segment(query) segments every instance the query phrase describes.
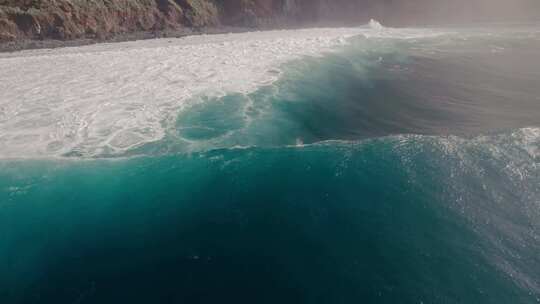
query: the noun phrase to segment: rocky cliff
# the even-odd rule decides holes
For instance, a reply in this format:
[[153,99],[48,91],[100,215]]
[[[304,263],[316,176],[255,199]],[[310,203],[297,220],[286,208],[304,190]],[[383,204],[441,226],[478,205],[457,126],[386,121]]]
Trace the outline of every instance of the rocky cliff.
[[0,0],[0,42],[21,40],[44,39],[70,40],[79,38],[106,39],[123,33],[142,32],[158,32],[183,29],[212,28],[227,26],[269,28],[308,25],[316,23],[337,24],[366,22],[371,18],[382,18],[382,4],[395,0]]
[[[157,32],[171,30],[216,27],[227,25],[245,27],[270,27],[312,24],[316,22],[339,24],[365,22],[371,18],[381,19],[385,24],[398,25],[414,24],[419,25],[448,21],[472,20],[481,12],[493,7],[500,7],[503,13],[517,7],[523,10],[518,3],[540,3],[535,0],[524,0],[506,1],[506,6],[490,5],[500,0],[471,0],[467,1],[423,0],[0,0],[0,42],[23,40],[44,39],[70,40],[79,38],[104,39],[123,33],[144,32]],[[539,5],[527,10],[537,16]]]
[[21,39],[56,39],[63,40],[81,38],[106,38],[115,34],[139,31],[152,31],[173,30],[184,28],[216,27],[222,25],[230,25],[246,27],[254,27],[266,25],[287,19],[293,23],[299,15],[299,5],[293,0],[0,0],[0,40],[5,41]]
[[42,39],[47,38],[63,40],[88,37],[93,38],[102,38],[119,33],[138,31],[153,31],[183,27],[215,26],[219,24],[219,14],[217,6],[213,1],[197,0],[40,0],[0,0],[0,40],[29,39]]

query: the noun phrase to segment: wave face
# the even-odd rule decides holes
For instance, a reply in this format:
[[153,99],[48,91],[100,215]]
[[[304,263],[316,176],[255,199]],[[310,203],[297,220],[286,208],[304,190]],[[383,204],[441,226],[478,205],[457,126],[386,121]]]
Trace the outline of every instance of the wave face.
[[[20,123],[38,113],[8,112],[15,89],[3,90],[4,114],[17,116],[17,123],[5,115],[0,143],[0,299],[1,303],[213,303],[217,302],[264,303],[537,303],[540,299],[540,66],[540,31],[533,27],[521,28],[439,30],[389,29],[374,23],[369,27],[354,29],[356,35],[331,34],[329,39],[309,36],[311,48],[294,47],[308,43],[304,32],[284,43],[292,48],[279,60],[270,60],[275,37],[273,33],[258,33],[272,36],[255,69],[239,67],[237,71],[258,77],[231,75],[230,87],[211,90],[213,81],[200,81],[197,94],[184,94],[159,120],[154,129],[162,133],[125,147],[101,149],[114,141],[92,141],[82,132],[135,113],[124,107],[108,113],[106,122],[97,114],[85,127],[72,129],[74,146],[66,145],[56,151],[19,148],[40,146],[46,139],[15,145],[8,144],[16,133],[46,134],[48,126]],[[161,82],[140,76],[149,82],[124,87],[143,100],[154,101],[151,86]],[[202,39],[200,52],[235,43],[216,35],[214,43]],[[65,50],[55,56],[98,56],[92,48]],[[43,53],[27,53],[0,61],[38,60]],[[99,104],[107,89],[88,95],[89,107]],[[131,116],[134,129],[152,120],[140,114]],[[47,110],[58,115],[70,104],[59,101]],[[180,92],[178,86],[165,82],[160,92]],[[113,128],[111,133],[103,133],[101,139],[126,130]],[[265,40],[250,33],[253,45]],[[169,52],[159,46],[148,52]],[[318,43],[325,46],[323,54],[316,51]],[[79,81],[78,89],[94,82]],[[119,44],[128,50],[139,44]],[[42,86],[55,89],[55,80]],[[138,95],[137,85],[149,89]],[[196,82],[189,82],[185,90],[192,90]],[[18,80],[2,75],[13,84]],[[28,94],[25,105],[34,100]]]

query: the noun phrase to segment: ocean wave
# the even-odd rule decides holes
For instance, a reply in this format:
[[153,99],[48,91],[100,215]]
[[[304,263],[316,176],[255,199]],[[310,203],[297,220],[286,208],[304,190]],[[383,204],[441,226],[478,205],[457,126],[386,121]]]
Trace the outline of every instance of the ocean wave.
[[0,153],[1,157],[57,155],[78,150],[80,155],[93,156],[110,153],[117,154],[145,143],[161,139],[165,133],[161,124],[168,117],[177,113],[198,95],[221,95],[225,92],[249,92],[276,79],[277,73],[272,73],[281,63],[301,56],[318,55],[346,42],[343,39],[358,34],[359,29],[323,29],[236,34],[136,42],[54,50],[33,51],[0,58]]
[[384,28],[373,22],[371,28],[282,31],[155,41],[0,55],[0,271],[0,301],[4,303],[71,303],[83,297],[90,302],[151,302],[166,295],[176,302],[218,302],[228,297],[246,303],[262,298],[273,304],[288,299],[296,302],[441,303],[536,303],[540,296],[540,141],[537,55],[534,40],[504,37],[444,36],[419,40],[439,31]]
[[147,143],[161,140],[166,134],[163,123],[196,101],[198,96],[221,96],[231,93],[250,93],[279,79],[282,64],[306,56],[320,56],[348,43],[349,38],[360,35],[366,37],[399,38],[427,37],[437,31],[385,29],[371,27],[275,31],[188,37],[179,39],[166,39],[109,44],[52,50],[39,50],[0,55],[0,158],[75,155],[93,157],[103,155],[118,155]]
[[[96,281],[98,298],[103,286],[115,286],[114,291],[132,289],[133,284],[157,282],[152,291],[163,291],[166,278],[172,275],[178,279],[189,277],[192,283],[209,286],[213,278],[235,291],[254,277],[282,276],[293,271],[296,276],[317,286],[316,278],[352,284],[354,288],[339,289],[340,284],[325,284],[327,291],[354,298],[383,299],[390,302],[398,297],[404,302],[415,303],[417,299],[460,303],[464,296],[495,303],[531,303],[539,292],[538,286],[540,266],[535,258],[540,247],[540,166],[537,149],[540,142],[540,128],[524,128],[504,133],[472,137],[412,135],[396,135],[364,140],[330,141],[308,144],[274,147],[231,147],[194,153],[166,154],[117,160],[103,159],[88,161],[0,161],[0,229],[5,232],[0,242],[0,262],[17,258],[10,271],[0,273],[0,282],[22,298],[31,290],[41,293],[43,299],[61,300],[76,297],[70,290],[84,290],[88,277]],[[235,268],[236,285],[229,285],[223,276],[231,274],[229,267]],[[306,296],[320,296],[320,288],[305,287]],[[252,265],[244,276],[235,267],[246,263]],[[121,280],[109,280],[126,271],[135,275]],[[281,294],[289,288],[265,284]],[[262,267],[276,260],[286,267]],[[65,293],[53,292],[59,285],[69,287]],[[160,274],[150,278],[142,274],[155,270]],[[143,297],[149,288],[139,288],[136,294]],[[187,291],[188,285],[179,284],[174,290]],[[201,262],[211,265],[208,269],[199,267]],[[97,268],[101,276],[93,276]],[[75,271],[65,273],[66,267]]]

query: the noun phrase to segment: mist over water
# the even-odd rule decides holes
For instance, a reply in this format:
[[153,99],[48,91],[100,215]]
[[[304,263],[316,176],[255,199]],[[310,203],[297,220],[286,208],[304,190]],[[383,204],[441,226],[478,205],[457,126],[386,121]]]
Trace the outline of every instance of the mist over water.
[[[387,0],[383,1],[365,0],[335,0],[331,1],[319,0],[320,7],[316,16],[318,22],[334,21],[365,22],[371,18],[375,18],[384,24],[398,26],[431,26],[445,24],[464,25],[478,23],[507,23],[511,22],[518,23],[540,21],[540,3],[535,0],[517,0],[513,1],[497,0],[456,0],[452,1],[438,0]],[[307,1],[306,6],[313,6],[313,1]]]
[[[86,96],[88,110],[97,105],[108,120],[69,111],[70,92],[60,92],[48,108],[25,95],[25,105],[18,108],[6,91],[0,121],[11,128],[0,130],[0,155],[13,155],[13,148],[34,147],[17,151],[25,158],[4,157],[0,162],[0,303],[213,303],[217,302],[262,303],[537,303],[540,299],[540,61],[540,28],[536,26],[415,30],[393,30],[373,22],[352,35],[350,30],[282,32],[278,44],[273,33],[255,33],[238,44],[233,36],[218,36],[183,46],[119,44],[144,59],[196,50],[202,58],[216,58],[212,69],[196,64],[182,72],[170,61],[153,69],[135,61],[122,75],[136,83],[117,81],[122,90],[106,87],[121,103],[109,110],[103,89]],[[5,63],[24,61],[41,63],[42,56],[51,56],[58,65],[76,58],[93,62],[103,54],[110,56],[109,67],[128,67],[114,49],[70,49],[56,54],[32,53],[3,58]],[[49,130],[62,130],[54,140],[84,144],[51,151],[38,149],[40,142],[50,143]],[[259,53],[256,61],[242,61],[227,49],[240,46]],[[88,70],[81,68],[73,78],[73,89],[85,89],[85,81]],[[54,129],[49,122],[60,114],[63,108],[72,120],[63,119]],[[54,88],[58,79],[52,76],[41,88]],[[197,90],[183,90],[180,83],[198,84]],[[128,129],[119,129],[114,120],[129,122]],[[192,83],[186,75],[192,70],[198,81]],[[323,54],[315,52],[318,44],[327,47]],[[42,140],[29,142],[26,133]],[[139,100],[145,101],[148,108],[138,108]],[[37,113],[50,113],[36,122]],[[177,104],[167,99],[178,94]],[[152,90],[158,83],[165,92]],[[11,124],[10,117],[18,117],[17,124]],[[5,78],[16,84],[19,78]]]
[[494,0],[476,0],[466,1],[462,0],[452,1],[436,1],[428,0],[426,1],[390,1],[385,5],[383,10],[388,18],[411,25],[418,24],[418,21],[428,24],[465,24],[487,22],[501,22],[499,23],[539,21],[540,5],[536,0],[518,0],[514,1]]

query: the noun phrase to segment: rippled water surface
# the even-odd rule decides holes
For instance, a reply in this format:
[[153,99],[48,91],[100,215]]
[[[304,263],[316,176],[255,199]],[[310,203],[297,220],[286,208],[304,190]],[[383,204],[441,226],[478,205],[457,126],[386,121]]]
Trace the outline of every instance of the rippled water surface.
[[537,303],[540,299],[540,50],[539,26],[462,29],[386,29],[371,23],[371,27],[268,32],[127,43],[58,50],[2,54],[0,62],[0,303],[282,303]]

